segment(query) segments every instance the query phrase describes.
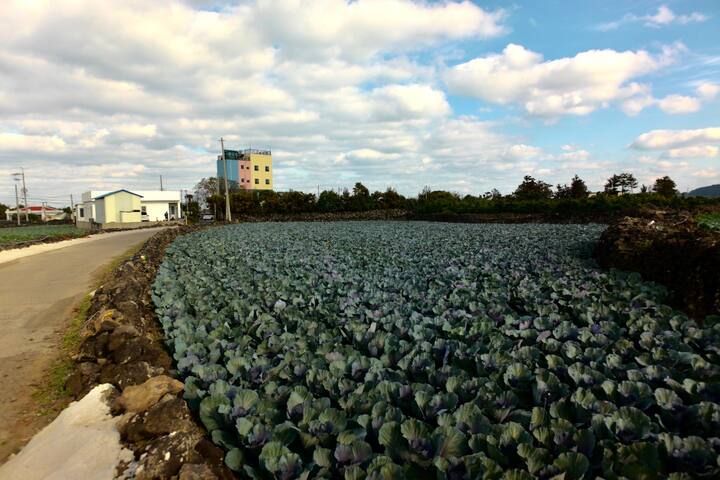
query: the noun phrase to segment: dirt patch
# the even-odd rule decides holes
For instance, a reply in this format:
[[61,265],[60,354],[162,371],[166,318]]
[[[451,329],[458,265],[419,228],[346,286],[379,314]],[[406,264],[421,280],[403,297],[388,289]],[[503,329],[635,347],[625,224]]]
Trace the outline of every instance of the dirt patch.
[[134,454],[134,460],[120,467],[121,473],[140,480],[172,478],[201,471],[205,479],[229,479],[235,477],[223,463],[224,453],[207,439],[205,432],[193,417],[182,397],[182,383],[172,379],[172,359],[165,351],[162,330],[156,318],[151,298],[151,285],[166,248],[177,236],[192,231],[190,227],[163,230],[151,238],[128,260],[120,264],[102,287],[98,288],[93,297],[82,334],[83,339],[76,357],[77,369],[66,381],[66,388],[79,398],[98,383],[110,383],[123,393],[113,407],[113,413],[124,416],[119,425],[122,441]]
[[663,284],[673,292],[674,305],[700,321],[708,315],[720,313],[720,233],[700,227],[689,212],[669,212],[657,211],[642,218],[626,217],[611,226],[603,233],[594,253],[600,266],[638,272],[645,278]]
[[[0,437],[0,463],[23,446],[39,431],[54,419],[57,415],[72,399],[63,392],[63,384],[66,376],[70,370],[71,364],[63,353],[58,354],[58,344],[63,350],[66,339],[64,332],[72,329],[72,319],[67,324],[52,331],[28,338],[27,342],[38,344],[39,349],[26,351],[3,359],[0,369],[0,378],[3,388],[0,392],[0,402],[3,406],[0,416],[0,423],[3,427]],[[63,317],[71,316],[64,314],[76,300],[70,298],[58,303],[53,310]],[[38,324],[38,332],[45,331],[40,320],[46,320],[44,316],[30,321]],[[73,318],[82,304],[73,308]],[[21,381],[11,381],[20,377]]]

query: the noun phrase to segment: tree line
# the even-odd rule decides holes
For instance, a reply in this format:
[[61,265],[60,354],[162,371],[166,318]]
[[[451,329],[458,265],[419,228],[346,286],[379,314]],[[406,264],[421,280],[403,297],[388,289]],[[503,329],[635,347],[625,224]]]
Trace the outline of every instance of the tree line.
[[[496,188],[478,196],[461,194],[426,188],[415,197],[406,197],[391,188],[381,191],[370,192],[366,186],[359,182],[351,189],[345,189],[339,193],[332,190],[324,190],[318,195],[298,191],[278,192],[267,190],[242,190],[236,182],[228,181],[228,188],[231,212],[235,215],[360,212],[373,210],[400,209],[419,214],[438,213],[611,213],[636,209],[645,204],[653,204],[657,206],[685,207],[713,200],[680,197],[674,180],[667,176],[657,179],[651,187],[643,185],[638,190],[638,182],[631,173],[614,174],[608,179],[602,192],[591,193],[583,179],[576,175],[566,184],[551,185],[527,174],[511,195],[502,195]],[[223,182],[214,177],[202,179],[196,186],[194,196],[188,195],[186,208],[191,218],[199,216],[201,205],[222,220],[225,209],[225,190]]]

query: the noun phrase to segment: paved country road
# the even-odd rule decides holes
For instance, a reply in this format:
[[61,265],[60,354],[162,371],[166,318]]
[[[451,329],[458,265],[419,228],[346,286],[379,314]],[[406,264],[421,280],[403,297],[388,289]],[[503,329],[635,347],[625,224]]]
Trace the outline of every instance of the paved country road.
[[33,410],[32,393],[58,353],[58,342],[74,305],[93,288],[94,277],[112,260],[162,229],[154,228],[104,234],[72,241],[62,248],[42,252],[0,263],[0,464],[21,446],[45,423]]

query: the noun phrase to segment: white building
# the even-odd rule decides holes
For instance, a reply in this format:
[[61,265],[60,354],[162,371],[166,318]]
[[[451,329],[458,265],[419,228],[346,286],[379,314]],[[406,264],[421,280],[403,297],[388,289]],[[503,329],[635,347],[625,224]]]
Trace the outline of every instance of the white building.
[[[68,215],[64,211],[47,205],[33,206],[32,205],[28,207],[20,207],[20,214],[21,220],[24,220],[26,212],[31,215],[39,216],[42,221],[59,220],[67,219]],[[6,220],[12,220],[14,215],[16,214],[16,209],[7,209],[5,213],[6,215]]]
[[93,190],[82,193],[81,202],[76,205],[76,216],[79,226],[89,226],[91,222],[100,224],[105,228],[138,226],[145,222],[159,222],[169,220],[178,220],[182,218],[181,203],[181,193],[177,190],[150,191],[121,189],[114,191],[101,191]]

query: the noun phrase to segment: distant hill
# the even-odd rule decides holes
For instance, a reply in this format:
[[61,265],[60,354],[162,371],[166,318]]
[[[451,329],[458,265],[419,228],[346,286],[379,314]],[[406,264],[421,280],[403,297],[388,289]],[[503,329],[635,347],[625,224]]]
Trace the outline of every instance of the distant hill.
[[720,196],[720,184],[717,184],[698,188],[691,191],[686,195],[690,196],[710,196],[714,197],[716,196]]

